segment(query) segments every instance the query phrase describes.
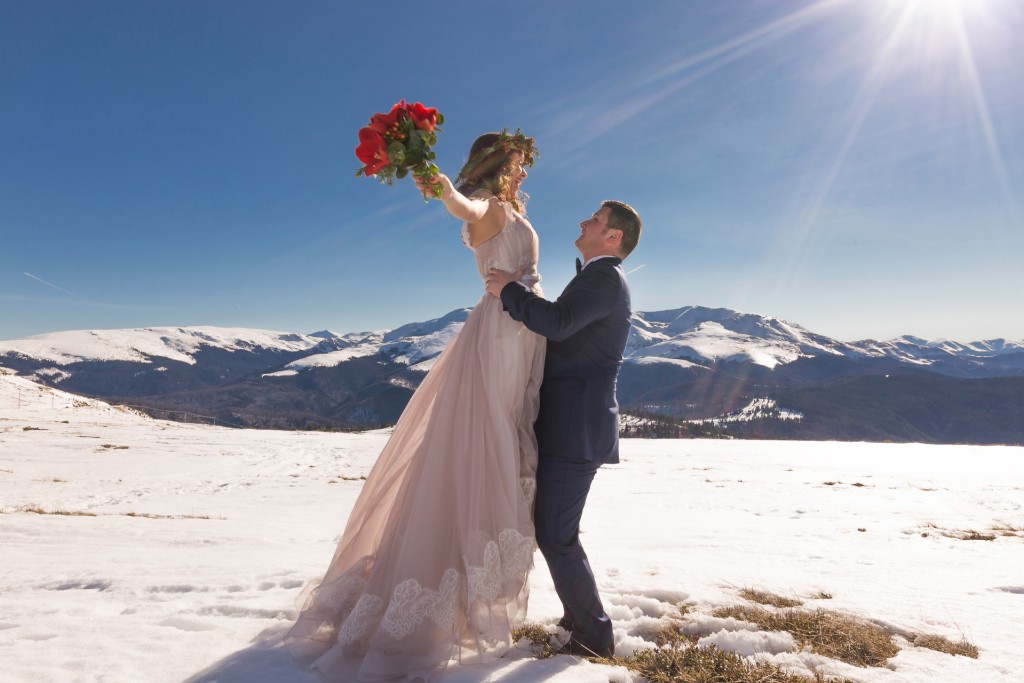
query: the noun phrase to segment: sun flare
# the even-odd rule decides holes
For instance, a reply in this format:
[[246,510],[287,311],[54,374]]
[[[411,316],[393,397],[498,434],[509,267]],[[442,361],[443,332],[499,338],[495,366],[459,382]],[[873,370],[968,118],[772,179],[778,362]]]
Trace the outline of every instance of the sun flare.
[[1009,180],[997,131],[990,111],[988,90],[1006,84],[1019,67],[1019,59],[1010,58],[1014,51],[1007,49],[1013,33],[1020,30],[1024,21],[1024,4],[1016,0],[889,0],[887,9],[891,20],[889,38],[893,51],[883,66],[891,75],[902,72],[916,77],[926,93],[948,97],[958,91],[970,105],[983,138],[993,177],[1001,188],[1008,205],[1016,213],[1018,209],[1016,195]]
[[973,41],[1000,41],[1000,36],[1008,33],[1019,26],[1021,3],[1016,0],[888,0],[884,4],[885,14],[889,20],[904,23],[906,38],[916,47],[921,49],[920,57],[940,57],[960,49],[962,41],[967,38]]

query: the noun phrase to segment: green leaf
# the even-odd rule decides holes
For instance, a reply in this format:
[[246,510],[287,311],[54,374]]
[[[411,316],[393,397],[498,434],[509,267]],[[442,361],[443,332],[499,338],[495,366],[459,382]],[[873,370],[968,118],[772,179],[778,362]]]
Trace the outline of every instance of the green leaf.
[[395,176],[400,179],[406,177],[408,171],[406,167],[402,166],[397,168],[395,172]]
[[406,148],[400,141],[396,141],[387,146],[387,154],[392,163],[396,165],[400,165],[404,163],[406,158]]

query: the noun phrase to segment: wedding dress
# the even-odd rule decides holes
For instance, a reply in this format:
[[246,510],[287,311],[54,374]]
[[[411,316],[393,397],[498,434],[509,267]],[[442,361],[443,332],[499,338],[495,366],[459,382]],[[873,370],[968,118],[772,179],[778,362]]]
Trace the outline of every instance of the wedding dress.
[[[450,659],[485,661],[503,655],[511,645],[510,630],[522,624],[527,608],[528,580],[535,549],[532,515],[538,449],[532,427],[538,410],[545,341],[508,316],[499,299],[485,294],[413,395],[359,494],[334,556],[321,582],[307,587],[298,620],[284,639],[295,660],[333,682],[430,681],[436,679]],[[465,226],[462,241],[473,250],[481,278],[493,267],[522,274],[520,279],[539,293],[538,238],[529,222],[505,203],[505,229],[473,249]]]

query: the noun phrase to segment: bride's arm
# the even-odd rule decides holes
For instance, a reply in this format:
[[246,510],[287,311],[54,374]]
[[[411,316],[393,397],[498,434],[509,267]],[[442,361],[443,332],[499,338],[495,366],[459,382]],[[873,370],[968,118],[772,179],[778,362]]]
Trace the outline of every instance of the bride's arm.
[[[499,201],[488,193],[479,193],[480,196],[467,197],[456,189],[448,177],[442,174],[430,178],[430,183],[442,185],[442,191],[440,199],[451,215],[467,223],[471,241],[474,247],[489,239],[502,230],[505,217],[505,212]],[[417,176],[414,180],[417,187],[423,192],[425,183]]]

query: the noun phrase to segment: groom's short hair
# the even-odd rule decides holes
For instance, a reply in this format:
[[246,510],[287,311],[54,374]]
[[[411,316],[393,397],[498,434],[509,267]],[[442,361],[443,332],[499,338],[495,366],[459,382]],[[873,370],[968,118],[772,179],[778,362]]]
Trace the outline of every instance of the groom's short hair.
[[642,222],[636,210],[628,204],[613,200],[604,200],[600,206],[609,208],[608,226],[612,229],[620,230],[622,234],[619,251],[619,256],[624,259],[631,253],[638,243],[642,229]]

